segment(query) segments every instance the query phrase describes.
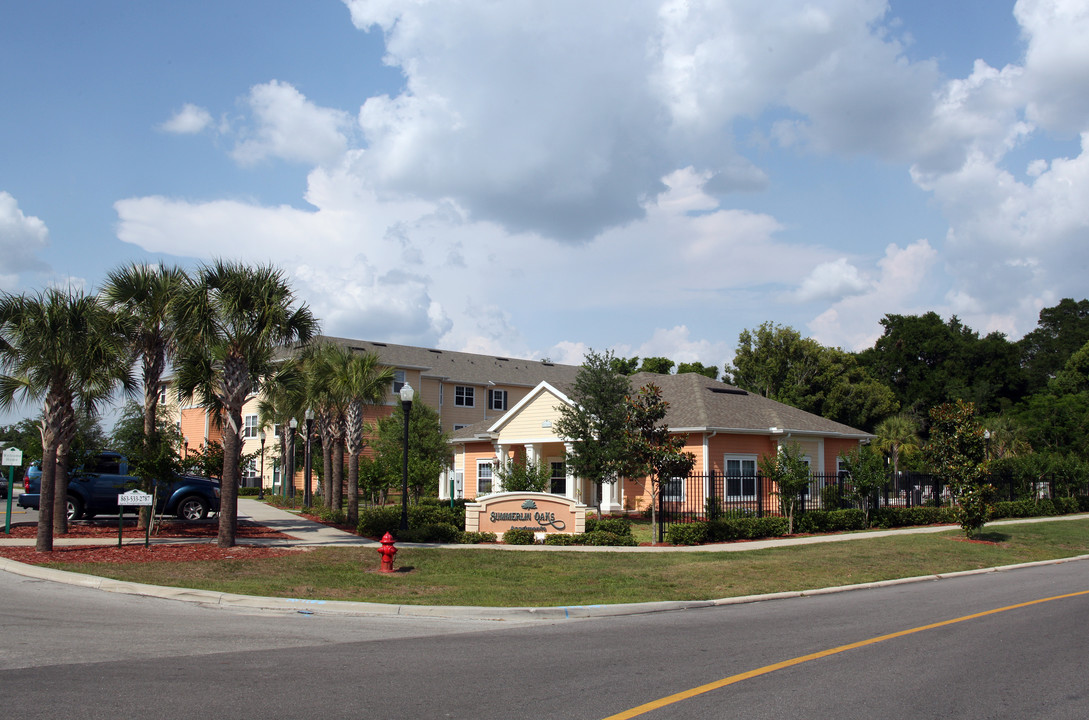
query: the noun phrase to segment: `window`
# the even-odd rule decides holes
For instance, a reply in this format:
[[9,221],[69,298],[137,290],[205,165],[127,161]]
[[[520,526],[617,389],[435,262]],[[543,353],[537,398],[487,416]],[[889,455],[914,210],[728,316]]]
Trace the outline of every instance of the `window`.
[[550,461],[551,474],[550,493],[560,495],[566,495],[566,487],[567,483],[565,462],[561,461]]
[[463,424],[455,423],[453,426],[453,431],[457,431],[469,426],[467,424]]
[[159,389],[159,393],[158,402],[163,404],[167,403],[168,399],[168,385],[160,385]]
[[683,502],[685,490],[685,478],[681,477],[675,477],[661,481],[661,491],[663,501],[668,502]]
[[475,407],[474,394],[474,388],[467,386],[455,386],[455,406],[464,407]]
[[403,370],[393,370],[393,394],[398,394],[406,382],[405,371]]
[[508,394],[506,390],[502,390],[490,389],[488,392],[488,410],[505,411],[507,410],[507,404]]
[[493,468],[492,461],[478,461],[477,466],[477,497],[492,493],[492,472]]
[[244,417],[244,423],[243,438],[253,438],[257,437],[257,427],[258,415],[248,415]]
[[243,470],[243,481],[245,485],[256,487],[258,483],[258,473],[257,460],[252,458],[245,466]]
[[726,494],[729,499],[755,499],[756,495],[757,461],[756,456],[726,455],[725,459],[726,477]]
[[281,475],[280,458],[273,458],[272,477],[273,487],[279,487],[281,480]]

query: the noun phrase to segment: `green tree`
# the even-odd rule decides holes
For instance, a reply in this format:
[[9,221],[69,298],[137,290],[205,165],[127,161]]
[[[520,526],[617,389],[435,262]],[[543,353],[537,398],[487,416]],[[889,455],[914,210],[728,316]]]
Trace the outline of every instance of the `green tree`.
[[1055,306],[1040,310],[1037,327],[1026,335],[1017,343],[1025,373],[1029,392],[1040,392],[1066,363],[1071,356],[1089,341],[1089,300],[1074,301],[1070,298],[1064,298]]
[[549,489],[551,482],[551,468],[545,461],[538,459],[534,462],[530,462],[524,457],[508,458],[500,462],[493,471],[498,478],[504,491],[515,492],[545,492]]
[[637,372],[639,367],[639,357],[635,356],[628,358],[621,358],[610,355],[610,369],[614,372],[621,375],[629,376]]
[[78,414],[93,418],[100,403],[106,400],[120,383],[129,392],[136,386],[130,372],[131,355],[127,351],[126,341],[129,331],[124,319],[109,311],[94,295],[52,288],[36,295],[0,295],[0,366],[6,374],[0,375],[0,408],[7,409],[22,401],[43,401],[41,432],[43,446],[40,511],[35,549],[45,552],[53,550],[53,534],[67,531],[67,471],[69,450],[76,434]]
[[636,394],[627,398],[626,437],[626,447],[622,473],[633,479],[643,479],[644,489],[650,495],[652,514],[652,530],[662,542],[663,532],[658,522],[657,506],[663,480],[687,477],[695,463],[695,455],[684,450],[688,436],[672,433],[664,422],[670,404],[662,398],[660,388],[652,383],[640,388]]
[[933,408],[930,413],[931,423],[930,439],[925,450],[929,461],[939,476],[946,481],[957,504],[959,521],[967,536],[972,537],[979,533],[989,517],[989,507],[994,488],[985,482],[984,472],[985,450],[984,430],[975,417],[974,405],[959,400],[953,403],[946,403]]
[[788,534],[793,534],[793,521],[802,496],[809,486],[810,481],[809,466],[804,460],[800,446],[794,442],[782,444],[775,455],[763,455],[759,462],[761,475],[769,479],[774,485],[773,493],[779,498],[781,512],[788,518]]
[[345,443],[349,458],[347,522],[353,528],[358,520],[359,492],[359,459],[365,447],[365,433],[367,429],[363,413],[368,405],[377,405],[385,398],[393,378],[393,368],[383,368],[377,355],[370,353],[357,354],[346,348],[335,346],[336,350],[330,351],[327,357],[329,373],[328,384],[331,398],[335,399],[336,406],[345,408],[344,413]]
[[343,364],[345,349],[330,341],[320,341],[312,344],[305,349],[301,360],[306,379],[307,406],[315,410],[316,425],[321,438],[323,478],[324,484],[324,503],[326,507],[340,510],[343,506],[343,454],[345,447],[346,399],[334,391],[333,382],[338,366]]
[[875,505],[874,501],[878,492],[884,490],[889,480],[885,465],[884,458],[878,450],[871,445],[862,445],[857,448],[841,455],[843,470],[848,474],[852,487],[852,497],[865,514],[867,528],[869,524],[870,512]]
[[703,375],[712,379],[718,379],[719,373],[718,367],[714,366],[705,366],[701,363],[697,361],[686,363],[679,363],[677,367],[677,374],[690,373],[695,373]]
[[674,366],[674,361],[665,357],[648,357],[643,359],[638,372],[646,372],[658,374],[670,374]]
[[569,395],[572,404],[561,404],[555,427],[557,434],[569,442],[571,448],[566,459],[567,465],[575,475],[594,483],[599,517],[601,515],[602,484],[616,482],[623,464],[626,446],[627,398],[631,391],[629,379],[614,370],[616,359],[610,350],[600,355],[591,349],[585,357]]
[[[171,304],[181,288],[187,275],[178,267],[151,266],[134,263],[110,272],[102,294],[108,306],[131,319],[130,349],[141,361],[143,388],[143,448],[139,455],[130,456],[130,461],[140,457],[144,461],[135,463],[133,470],[141,479],[140,489],[149,493],[154,479],[168,479],[176,468],[168,461],[167,454],[176,450],[172,447],[160,448],[160,424],[157,419],[162,377],[174,351],[174,329],[171,311]],[[151,507],[143,507],[140,513],[139,527],[145,528],[150,520]]]
[[[418,402],[412,405],[409,421],[409,457],[408,482],[410,491],[415,503],[424,495],[437,495],[439,478],[443,470],[452,464],[453,453],[448,441],[448,436],[442,430],[438,413],[428,405]],[[391,415],[378,421],[377,433],[372,442],[378,472],[387,486],[400,486],[402,474],[404,427],[404,417],[402,405],[397,403]]]
[[1053,393],[1070,394],[1089,391],[1089,342],[1070,355],[1066,362],[1049,383],[1049,387]]
[[237,533],[237,498],[241,456],[242,408],[246,398],[258,388],[260,381],[274,370],[273,359],[276,351],[310,339],[317,329],[317,323],[306,305],[296,306],[295,297],[282,272],[269,266],[253,267],[221,260],[201,268],[198,275],[185,283],[174,306],[179,348],[176,371],[177,384],[182,398],[188,400],[195,397],[224,421],[224,459],[221,483],[221,503],[217,543],[219,547],[233,547]]
[[744,330],[739,337],[739,343],[732,366],[727,366],[727,382],[746,390],[853,427],[868,428],[897,409],[896,397],[888,387],[868,375],[856,355],[834,348],[826,348],[810,338],[803,338],[797,330],[767,322],[754,331]]

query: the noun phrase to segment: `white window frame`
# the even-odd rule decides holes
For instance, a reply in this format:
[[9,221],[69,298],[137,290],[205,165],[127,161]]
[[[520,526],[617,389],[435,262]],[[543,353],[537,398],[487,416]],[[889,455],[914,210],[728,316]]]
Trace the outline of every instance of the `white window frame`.
[[[550,473],[550,479],[548,493],[564,496],[567,494],[567,485],[570,479],[567,473],[567,468],[565,459],[561,457],[548,458]],[[563,482],[564,493],[555,493],[552,488],[553,481],[560,480],[561,478]],[[557,464],[563,466],[563,476],[557,475],[555,473]]]
[[244,416],[243,423],[243,438],[256,438],[258,431],[258,416],[255,414]]
[[406,375],[405,370],[395,369],[393,371],[392,392],[394,395],[398,395],[401,389],[406,384]]
[[488,409],[495,411],[506,411],[508,408],[508,391],[500,389],[488,389]]
[[458,385],[455,388],[455,398],[454,405],[457,407],[475,408],[475,388],[472,386]]
[[251,481],[257,478],[259,475],[257,463],[257,459],[255,457],[245,464],[243,471],[243,480]]
[[[724,455],[723,467],[725,472],[723,491],[727,500],[740,501],[756,500],[759,493],[759,486],[758,475],[759,469],[758,456],[754,454],[738,454],[734,453]],[[751,462],[753,472],[749,474],[742,472],[738,475],[731,476],[729,470],[729,461],[737,461],[743,471],[745,462]],[[731,477],[739,478],[739,494],[729,494],[729,481]],[[753,494],[745,494],[745,480],[752,477],[753,487]]]
[[[494,488],[494,460],[490,459],[488,460],[477,460],[477,472],[476,479],[477,497],[487,495],[492,493]],[[488,489],[482,492],[481,485],[481,480],[483,476],[482,472],[485,468],[488,482]]]

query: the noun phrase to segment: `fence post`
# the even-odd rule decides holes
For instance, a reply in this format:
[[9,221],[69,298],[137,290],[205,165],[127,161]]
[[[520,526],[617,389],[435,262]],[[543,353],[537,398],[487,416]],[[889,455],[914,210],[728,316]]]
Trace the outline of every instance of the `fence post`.
[[757,517],[764,517],[764,493],[763,478],[762,474],[758,472],[756,476],[757,502]]

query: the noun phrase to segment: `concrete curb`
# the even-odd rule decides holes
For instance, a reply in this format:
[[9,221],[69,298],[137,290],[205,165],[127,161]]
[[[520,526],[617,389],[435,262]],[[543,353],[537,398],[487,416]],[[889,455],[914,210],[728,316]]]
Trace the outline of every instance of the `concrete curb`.
[[441,618],[501,621],[556,621],[600,617],[613,617],[676,611],[841,593],[913,583],[945,580],[960,577],[1089,560],[1089,554],[1074,557],[963,571],[798,591],[792,591],[709,600],[648,602],[627,604],[512,608],[468,606],[426,606],[289,598],[274,598],[133,583],[21,563],[0,557],[0,570],[31,578],[117,593],[166,599],[232,609],[336,616]]

